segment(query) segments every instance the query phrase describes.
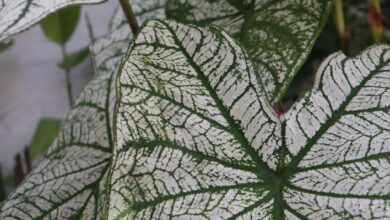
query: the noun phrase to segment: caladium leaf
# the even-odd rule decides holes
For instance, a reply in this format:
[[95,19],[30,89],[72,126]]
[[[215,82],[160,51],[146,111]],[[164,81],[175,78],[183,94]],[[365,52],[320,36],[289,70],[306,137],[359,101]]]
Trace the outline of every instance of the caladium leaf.
[[280,123],[264,100],[254,72],[246,60],[246,56],[230,37],[214,28],[205,29],[161,22],[150,22],[139,34],[130,51],[118,80],[119,98],[116,126],[117,145],[113,168],[110,219],[117,217],[167,219],[174,216],[182,219],[199,216],[213,216],[217,219],[221,217],[232,216],[255,204],[268,210],[272,205],[268,198],[266,184],[274,174],[270,167],[276,168],[276,161],[273,155],[276,151],[281,136]]
[[[112,98],[114,71],[123,55],[118,52],[123,51],[127,48],[117,44],[110,44],[104,39],[96,42],[92,49],[92,54],[96,68],[97,75],[85,88],[72,111],[70,112],[58,137],[41,163],[17,190],[8,199],[1,209],[0,219],[98,219],[102,208],[106,203],[101,195],[105,193],[105,179],[109,170],[113,146],[111,115],[116,100]],[[110,53],[115,50],[115,54]]]
[[88,84],[75,107],[70,114],[61,133],[45,158],[38,167],[6,202],[1,205],[0,219],[13,219],[17,218],[28,219],[96,219],[98,215],[105,215],[105,205],[109,203],[105,199],[106,192],[105,188],[108,165],[111,159],[111,153],[113,146],[112,138],[113,114],[116,99],[115,78],[120,62],[126,51],[132,35],[126,28],[122,27],[115,30],[106,36],[96,41],[91,47],[91,55],[96,74],[95,79]]
[[200,25],[214,24],[219,26],[239,40],[248,53],[254,66],[260,82],[262,83],[268,98],[273,103],[278,102],[286,92],[291,81],[305,61],[313,46],[327,19],[330,3],[328,0],[303,0],[301,1],[289,0],[202,0],[198,1],[188,0],[168,0],[166,13],[168,17],[185,23],[190,23]]
[[314,219],[386,219],[390,218],[390,177],[389,173],[390,147],[388,143],[390,135],[390,80],[390,46],[377,46],[369,49],[359,56],[351,59],[340,53],[330,56],[324,63],[318,73],[313,92],[295,106],[287,115],[286,144],[288,151],[293,155],[290,164],[285,170],[286,175],[290,176],[289,188],[286,192],[286,200],[294,210],[298,210],[301,214]]
[[340,53],[330,56],[319,69],[315,88],[283,117],[278,118],[265,100],[264,94],[256,81],[256,75],[245,53],[229,36],[213,27],[201,28],[169,22],[155,21],[148,23],[142,30],[128,52],[117,82],[118,94],[115,128],[117,145],[114,154],[111,179],[110,219],[344,219],[390,219],[390,162],[390,129],[390,47],[383,46],[372,47],[357,58],[348,58]]
[[16,34],[26,29],[40,21],[43,18],[53,12],[64,7],[71,5],[79,4],[96,3],[106,1],[104,0],[2,0],[0,3],[0,41],[6,39],[12,35]]

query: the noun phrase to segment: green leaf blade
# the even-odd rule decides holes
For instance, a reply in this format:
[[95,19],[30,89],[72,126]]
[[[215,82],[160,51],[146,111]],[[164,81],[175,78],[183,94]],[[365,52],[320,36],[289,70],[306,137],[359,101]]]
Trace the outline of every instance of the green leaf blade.
[[64,69],[70,69],[82,63],[89,55],[89,49],[88,47],[79,50],[73,53],[67,54],[66,55],[64,58],[63,62],[59,64],[59,68],[60,67]]
[[62,9],[51,14],[46,17],[40,24],[43,31],[46,37],[51,41],[56,43],[60,45],[65,45],[71,37],[76,29],[77,25],[79,21],[81,10],[81,6],[71,6]]
[[10,40],[12,41],[4,42],[0,42],[0,53],[2,53],[9,49],[14,45],[14,41]]
[[43,118],[45,119],[41,119],[38,125],[34,135],[30,147],[29,145],[31,159],[33,160],[37,159],[44,154],[57,136],[59,132],[61,124],[61,121],[57,119]]

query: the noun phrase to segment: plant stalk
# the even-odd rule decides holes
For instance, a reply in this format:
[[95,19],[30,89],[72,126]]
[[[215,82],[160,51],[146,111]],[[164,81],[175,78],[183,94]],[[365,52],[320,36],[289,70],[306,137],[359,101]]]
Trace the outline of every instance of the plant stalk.
[[89,16],[86,12],[85,17],[85,19],[87,27],[89,37],[91,42],[95,42],[96,39],[95,36],[93,29],[93,27]]
[[347,29],[345,24],[345,20],[343,6],[343,0],[334,0],[335,14],[335,19],[336,25],[338,32],[340,41],[340,45],[342,50],[345,51],[347,50],[348,40],[348,34]]
[[130,4],[129,0],[119,0],[120,2],[121,7],[129,23],[130,28],[132,32],[135,36],[139,33],[140,29],[137,19]]
[[[68,99],[69,106],[72,107],[74,102],[73,98],[72,89],[72,85],[70,73],[70,69],[66,67],[64,69],[65,76],[66,88]],[[63,45],[61,45],[61,50],[63,58],[64,60],[67,55],[65,50],[65,46]]]
[[374,43],[380,43],[383,39],[384,31],[383,16],[381,11],[380,0],[370,0],[369,2],[368,17],[368,21],[371,30]]
[[4,180],[3,176],[2,167],[0,163],[0,203],[4,200],[6,199],[6,193]]

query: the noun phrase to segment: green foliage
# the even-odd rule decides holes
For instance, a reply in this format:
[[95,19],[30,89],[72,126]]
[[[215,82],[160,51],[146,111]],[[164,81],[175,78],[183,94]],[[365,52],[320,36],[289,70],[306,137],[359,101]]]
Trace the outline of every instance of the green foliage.
[[32,160],[38,159],[40,157],[45,153],[46,153],[49,147],[57,136],[59,132],[61,124],[61,120],[55,119],[45,118],[40,120],[36,129],[31,143],[29,147],[30,151],[30,156]]
[[62,63],[59,64],[59,67],[63,69],[70,69],[78,65],[84,61],[89,55],[89,48],[84,48],[77,51],[73,53],[67,54],[66,54]]
[[62,9],[51,14],[46,17],[40,24],[43,31],[45,35],[49,40],[58,44],[63,45],[70,39],[76,29],[77,25],[79,22],[81,10],[80,6],[71,6]]
[[13,41],[10,41],[6,42],[0,42],[0,53],[1,53],[12,47],[14,44],[14,42]]

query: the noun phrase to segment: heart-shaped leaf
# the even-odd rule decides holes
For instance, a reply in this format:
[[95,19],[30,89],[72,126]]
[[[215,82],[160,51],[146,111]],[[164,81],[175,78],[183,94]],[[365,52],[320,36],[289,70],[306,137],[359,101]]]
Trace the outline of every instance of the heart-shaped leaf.
[[58,44],[63,45],[69,40],[75,31],[80,18],[81,8],[80,6],[70,6],[57,11],[49,15],[44,19],[43,19],[41,23],[41,27],[45,35],[49,40]]
[[373,47],[358,57],[349,59],[340,53],[330,56],[320,69],[314,89],[288,112],[286,117],[277,118],[266,101],[247,56],[232,38],[215,28],[201,28],[169,22],[153,21],[145,26],[130,49],[118,79],[118,105],[115,124],[116,140],[111,179],[110,219],[385,219],[390,218],[390,173],[390,146],[390,113],[390,48],[383,46]]
[[236,38],[247,51],[256,71],[257,75],[265,90],[268,98],[273,103],[278,102],[284,95],[291,81],[305,61],[313,46],[327,19],[330,3],[328,0],[304,0],[300,1],[290,0],[203,0],[196,1],[190,0],[168,0],[167,7],[167,16],[180,22],[202,25],[214,24],[219,26]]
[[102,2],[106,0],[2,0],[0,3],[0,41],[6,39],[12,35],[16,34],[26,29],[40,21],[41,19],[57,10],[70,5],[80,4],[95,3]]

